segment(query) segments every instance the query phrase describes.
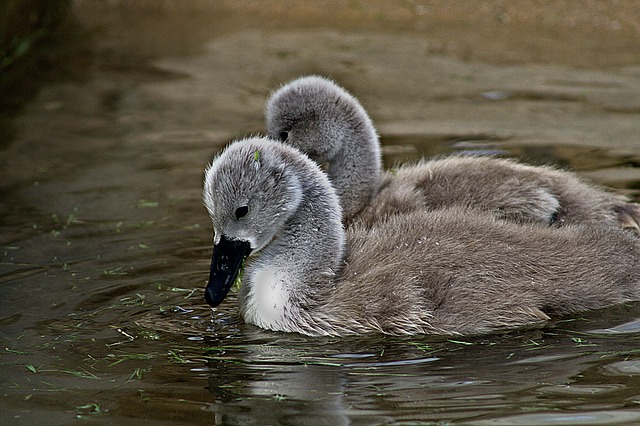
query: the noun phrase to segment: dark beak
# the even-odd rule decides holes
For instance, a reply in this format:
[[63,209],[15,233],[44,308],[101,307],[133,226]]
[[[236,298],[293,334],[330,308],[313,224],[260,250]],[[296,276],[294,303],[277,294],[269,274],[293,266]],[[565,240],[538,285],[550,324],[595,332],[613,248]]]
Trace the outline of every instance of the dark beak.
[[228,239],[223,235],[218,244],[214,246],[209,279],[205,292],[205,298],[208,304],[212,307],[216,307],[224,300],[235,280],[240,270],[245,259],[247,258],[251,251],[250,245],[248,241],[232,240]]

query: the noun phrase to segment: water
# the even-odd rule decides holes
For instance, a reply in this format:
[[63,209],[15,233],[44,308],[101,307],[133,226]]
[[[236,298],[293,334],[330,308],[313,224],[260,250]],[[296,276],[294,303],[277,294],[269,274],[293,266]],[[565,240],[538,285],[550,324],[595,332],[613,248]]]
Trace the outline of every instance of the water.
[[[182,56],[161,50],[150,63],[142,53],[126,51],[126,42],[107,34],[95,47],[99,62],[80,79],[45,85],[13,121],[15,138],[3,145],[0,236],[1,418],[3,424],[66,424],[78,420],[135,424],[415,424],[464,421],[474,424],[599,424],[640,422],[640,303],[558,320],[542,329],[468,339],[370,337],[342,339],[318,339],[268,332],[241,323],[233,295],[214,311],[204,305],[203,292],[208,273],[212,235],[206,212],[200,201],[202,170],[213,154],[233,138],[263,130],[262,108],[270,90],[292,77],[310,73],[332,74],[361,98],[381,131],[387,165],[455,151],[489,152],[526,158],[530,162],[562,165],[638,199],[640,192],[640,69],[628,66],[586,71],[566,65],[490,65],[431,54],[420,35],[318,30],[260,32],[253,28],[189,40]],[[133,39],[143,31],[136,26],[127,36]]]

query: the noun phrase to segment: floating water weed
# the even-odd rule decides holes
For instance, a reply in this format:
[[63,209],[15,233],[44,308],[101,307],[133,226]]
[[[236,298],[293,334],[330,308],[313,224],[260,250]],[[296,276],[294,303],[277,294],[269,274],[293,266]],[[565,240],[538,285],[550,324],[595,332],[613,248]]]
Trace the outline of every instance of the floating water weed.
[[115,361],[107,365],[107,367],[112,367],[121,363],[125,361],[136,360],[147,360],[155,358],[157,355],[152,353],[148,353],[136,354],[126,353],[128,354],[108,354],[106,358],[111,359],[116,358]]
[[136,368],[132,374],[126,382],[127,383],[131,382],[135,380],[141,380],[145,374],[151,370],[151,366],[147,368]]
[[115,276],[122,275],[126,275],[127,273],[128,272],[124,271],[124,267],[120,266],[109,270],[104,270],[104,275],[109,276]]
[[81,418],[85,416],[92,415],[90,416],[96,415],[100,415],[105,414],[107,410],[102,409],[98,403],[91,403],[79,406],[75,406],[76,418]]

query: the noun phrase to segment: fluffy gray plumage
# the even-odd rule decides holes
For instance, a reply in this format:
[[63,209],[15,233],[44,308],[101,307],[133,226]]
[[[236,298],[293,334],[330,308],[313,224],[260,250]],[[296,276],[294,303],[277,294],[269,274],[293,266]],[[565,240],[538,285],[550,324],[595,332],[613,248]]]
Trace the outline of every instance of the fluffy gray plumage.
[[510,160],[487,157],[471,157],[453,156],[403,166],[393,173],[382,173],[379,142],[375,129],[365,110],[355,98],[330,80],[315,75],[297,79],[276,90],[267,102],[266,115],[268,135],[296,147],[320,163],[328,162],[327,173],[339,196],[347,221],[356,217],[369,225],[391,214],[415,210],[438,209],[447,206],[469,206],[491,212],[497,217],[520,223],[530,222],[561,225],[565,223],[603,223],[632,228],[640,233],[640,206],[632,203],[624,196],[611,193],[588,183],[572,173],[548,167],[529,166]]
[[[640,299],[640,239],[618,227],[594,224],[587,226],[569,224],[559,229],[504,221],[485,211],[457,204],[431,210],[417,210],[388,216],[369,225],[356,219],[344,230],[339,200],[327,177],[315,163],[290,146],[263,138],[253,138],[232,143],[214,159],[205,176],[204,201],[213,222],[215,237],[214,259],[222,263],[236,254],[219,250],[221,239],[246,243],[252,250],[246,262],[239,296],[240,311],[246,322],[268,329],[312,335],[344,335],[377,332],[400,335],[424,333],[437,334],[475,334],[539,324],[551,316],[569,314]],[[229,271],[223,266],[212,269],[209,287],[234,278],[238,271]]]
[[382,168],[382,163],[377,133],[365,110],[355,98],[331,82],[320,77],[311,76],[293,81],[274,93],[267,102],[266,115],[268,135],[274,139],[282,141],[299,149],[319,164],[328,163],[327,171],[341,201],[345,217],[352,217],[370,202],[372,196],[377,190]]

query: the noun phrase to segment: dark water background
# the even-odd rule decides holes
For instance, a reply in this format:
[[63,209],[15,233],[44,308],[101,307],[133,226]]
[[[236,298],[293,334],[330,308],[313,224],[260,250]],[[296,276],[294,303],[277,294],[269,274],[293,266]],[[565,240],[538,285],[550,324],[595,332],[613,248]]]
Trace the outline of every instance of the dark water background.
[[235,137],[263,131],[263,106],[271,90],[293,77],[315,72],[334,77],[362,100],[380,130],[387,165],[445,153],[465,151],[497,153],[565,167],[637,199],[640,192],[640,62],[630,46],[637,41],[640,18],[632,1],[604,11],[589,1],[542,11],[528,3],[517,11],[497,2],[484,2],[474,15],[477,40],[469,32],[469,6],[406,2],[331,4],[340,18],[334,21],[321,7],[302,8],[278,0],[263,8],[259,2],[81,2],[70,4],[72,21],[40,58],[20,72],[9,98],[5,97],[0,162],[0,423],[5,424],[64,424],[87,420],[112,424],[415,424],[463,421],[476,424],[600,424],[640,422],[640,303],[558,320],[543,329],[469,339],[367,337],[356,339],[315,339],[260,330],[240,322],[233,296],[214,312],[203,304],[203,294],[211,248],[211,226],[200,200],[202,170],[213,154]]

